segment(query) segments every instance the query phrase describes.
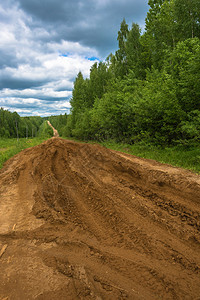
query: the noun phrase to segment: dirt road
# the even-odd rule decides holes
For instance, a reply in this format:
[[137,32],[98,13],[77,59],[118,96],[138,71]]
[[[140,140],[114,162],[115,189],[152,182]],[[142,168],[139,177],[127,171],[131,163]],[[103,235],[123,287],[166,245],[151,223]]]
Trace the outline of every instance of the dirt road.
[[35,299],[39,300],[108,299],[200,299],[200,176],[187,171],[129,155],[109,150],[98,145],[82,144],[57,138],[53,138],[40,145],[23,151],[8,161],[0,172],[0,300],[20,300]]
[[49,121],[47,121],[48,125],[53,129],[53,137],[59,137],[59,133],[58,132],[52,125]]

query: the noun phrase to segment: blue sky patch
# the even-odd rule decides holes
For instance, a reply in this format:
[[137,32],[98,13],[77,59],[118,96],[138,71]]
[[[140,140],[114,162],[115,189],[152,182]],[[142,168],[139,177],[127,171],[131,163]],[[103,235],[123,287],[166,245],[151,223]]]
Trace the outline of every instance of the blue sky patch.
[[59,52],[59,56],[64,57],[69,57],[70,53],[67,53],[69,52],[63,53]]
[[99,61],[101,60],[97,57],[93,57],[95,56],[91,57],[84,57],[90,61],[97,61],[95,60]]

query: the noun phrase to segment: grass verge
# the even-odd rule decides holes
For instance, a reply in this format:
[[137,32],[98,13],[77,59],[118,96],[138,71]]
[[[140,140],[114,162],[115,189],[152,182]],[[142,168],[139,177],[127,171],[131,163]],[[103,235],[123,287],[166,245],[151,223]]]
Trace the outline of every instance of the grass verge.
[[179,146],[168,147],[162,148],[162,147],[147,143],[144,142],[131,145],[123,143],[118,143],[112,140],[102,142],[94,141],[82,141],[77,139],[71,138],[63,138],[66,139],[72,140],[83,143],[85,142],[93,144],[99,144],[109,149],[110,149],[130,154],[143,158],[155,160],[159,162],[171,165],[177,167],[179,167],[193,171],[195,173],[200,174],[200,145],[193,146],[189,147]]
[[35,146],[39,144],[40,144],[48,138],[37,138],[29,139],[23,138],[18,140],[20,141],[17,141],[17,139],[11,138],[7,139],[3,138],[1,139],[0,140],[0,169],[2,168],[5,161],[6,161],[13,156],[23,150],[27,148]]
[[122,144],[111,141],[101,142],[100,144],[110,149],[127,153],[140,157],[144,158],[151,159],[174,166],[183,168],[188,169],[196,173],[200,174],[200,146],[192,147],[188,148],[181,146],[169,147],[163,148],[150,144],[136,144],[132,145],[126,144]]

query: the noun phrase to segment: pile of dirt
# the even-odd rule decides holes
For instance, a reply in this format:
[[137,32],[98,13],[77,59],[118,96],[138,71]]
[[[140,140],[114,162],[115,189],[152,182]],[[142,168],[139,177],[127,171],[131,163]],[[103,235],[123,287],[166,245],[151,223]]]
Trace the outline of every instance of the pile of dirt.
[[0,299],[22,300],[26,299],[99,299],[198,299],[200,292],[200,235],[200,177],[188,171],[107,149],[98,145],[82,144],[57,138],[53,138],[40,145],[23,151],[8,161],[0,172]]

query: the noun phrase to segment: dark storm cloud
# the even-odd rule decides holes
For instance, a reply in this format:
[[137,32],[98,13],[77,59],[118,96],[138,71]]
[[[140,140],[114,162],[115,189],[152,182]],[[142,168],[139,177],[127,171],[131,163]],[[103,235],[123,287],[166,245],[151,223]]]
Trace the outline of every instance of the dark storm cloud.
[[107,20],[106,24],[101,22],[102,29],[106,27],[109,29],[113,21],[115,22],[124,17],[125,17],[132,21],[139,21],[144,20],[148,6],[146,0],[106,0],[108,1],[100,0],[87,0],[89,1],[81,0],[56,0],[58,1],[52,0],[45,1],[37,0],[19,0],[20,5],[22,9],[29,13],[32,17],[40,21],[51,24],[56,23],[65,23],[66,27],[73,28],[80,24],[84,22],[86,26],[96,28],[96,21]]
[[43,26],[52,33],[51,38],[56,41],[63,40],[61,39],[68,40],[75,42],[80,42],[85,45],[90,47],[94,47],[98,49],[101,56],[106,56],[117,47],[117,32],[119,28],[122,20],[124,17],[129,25],[133,22],[138,23],[143,27],[148,6],[146,0],[123,0],[125,1],[113,0],[108,1],[100,0],[99,1],[93,0],[88,1],[72,0],[61,0],[57,1],[53,0],[44,1],[38,0],[19,0],[21,8],[27,12],[31,16],[33,21],[32,26]]
[[73,18],[77,18],[77,12],[73,17],[74,9],[77,8],[77,2],[79,2],[75,0],[71,1],[59,1],[51,0],[45,1],[37,0],[31,1],[33,0],[19,0],[22,9],[38,19],[43,21],[52,23],[53,22],[60,22],[68,20],[72,20]]
[[2,90],[6,88],[9,89],[14,89],[20,90],[29,89],[37,87],[37,88],[43,85],[46,81],[31,80],[26,79],[14,78],[9,77],[5,78],[1,78],[0,76],[0,90]]

